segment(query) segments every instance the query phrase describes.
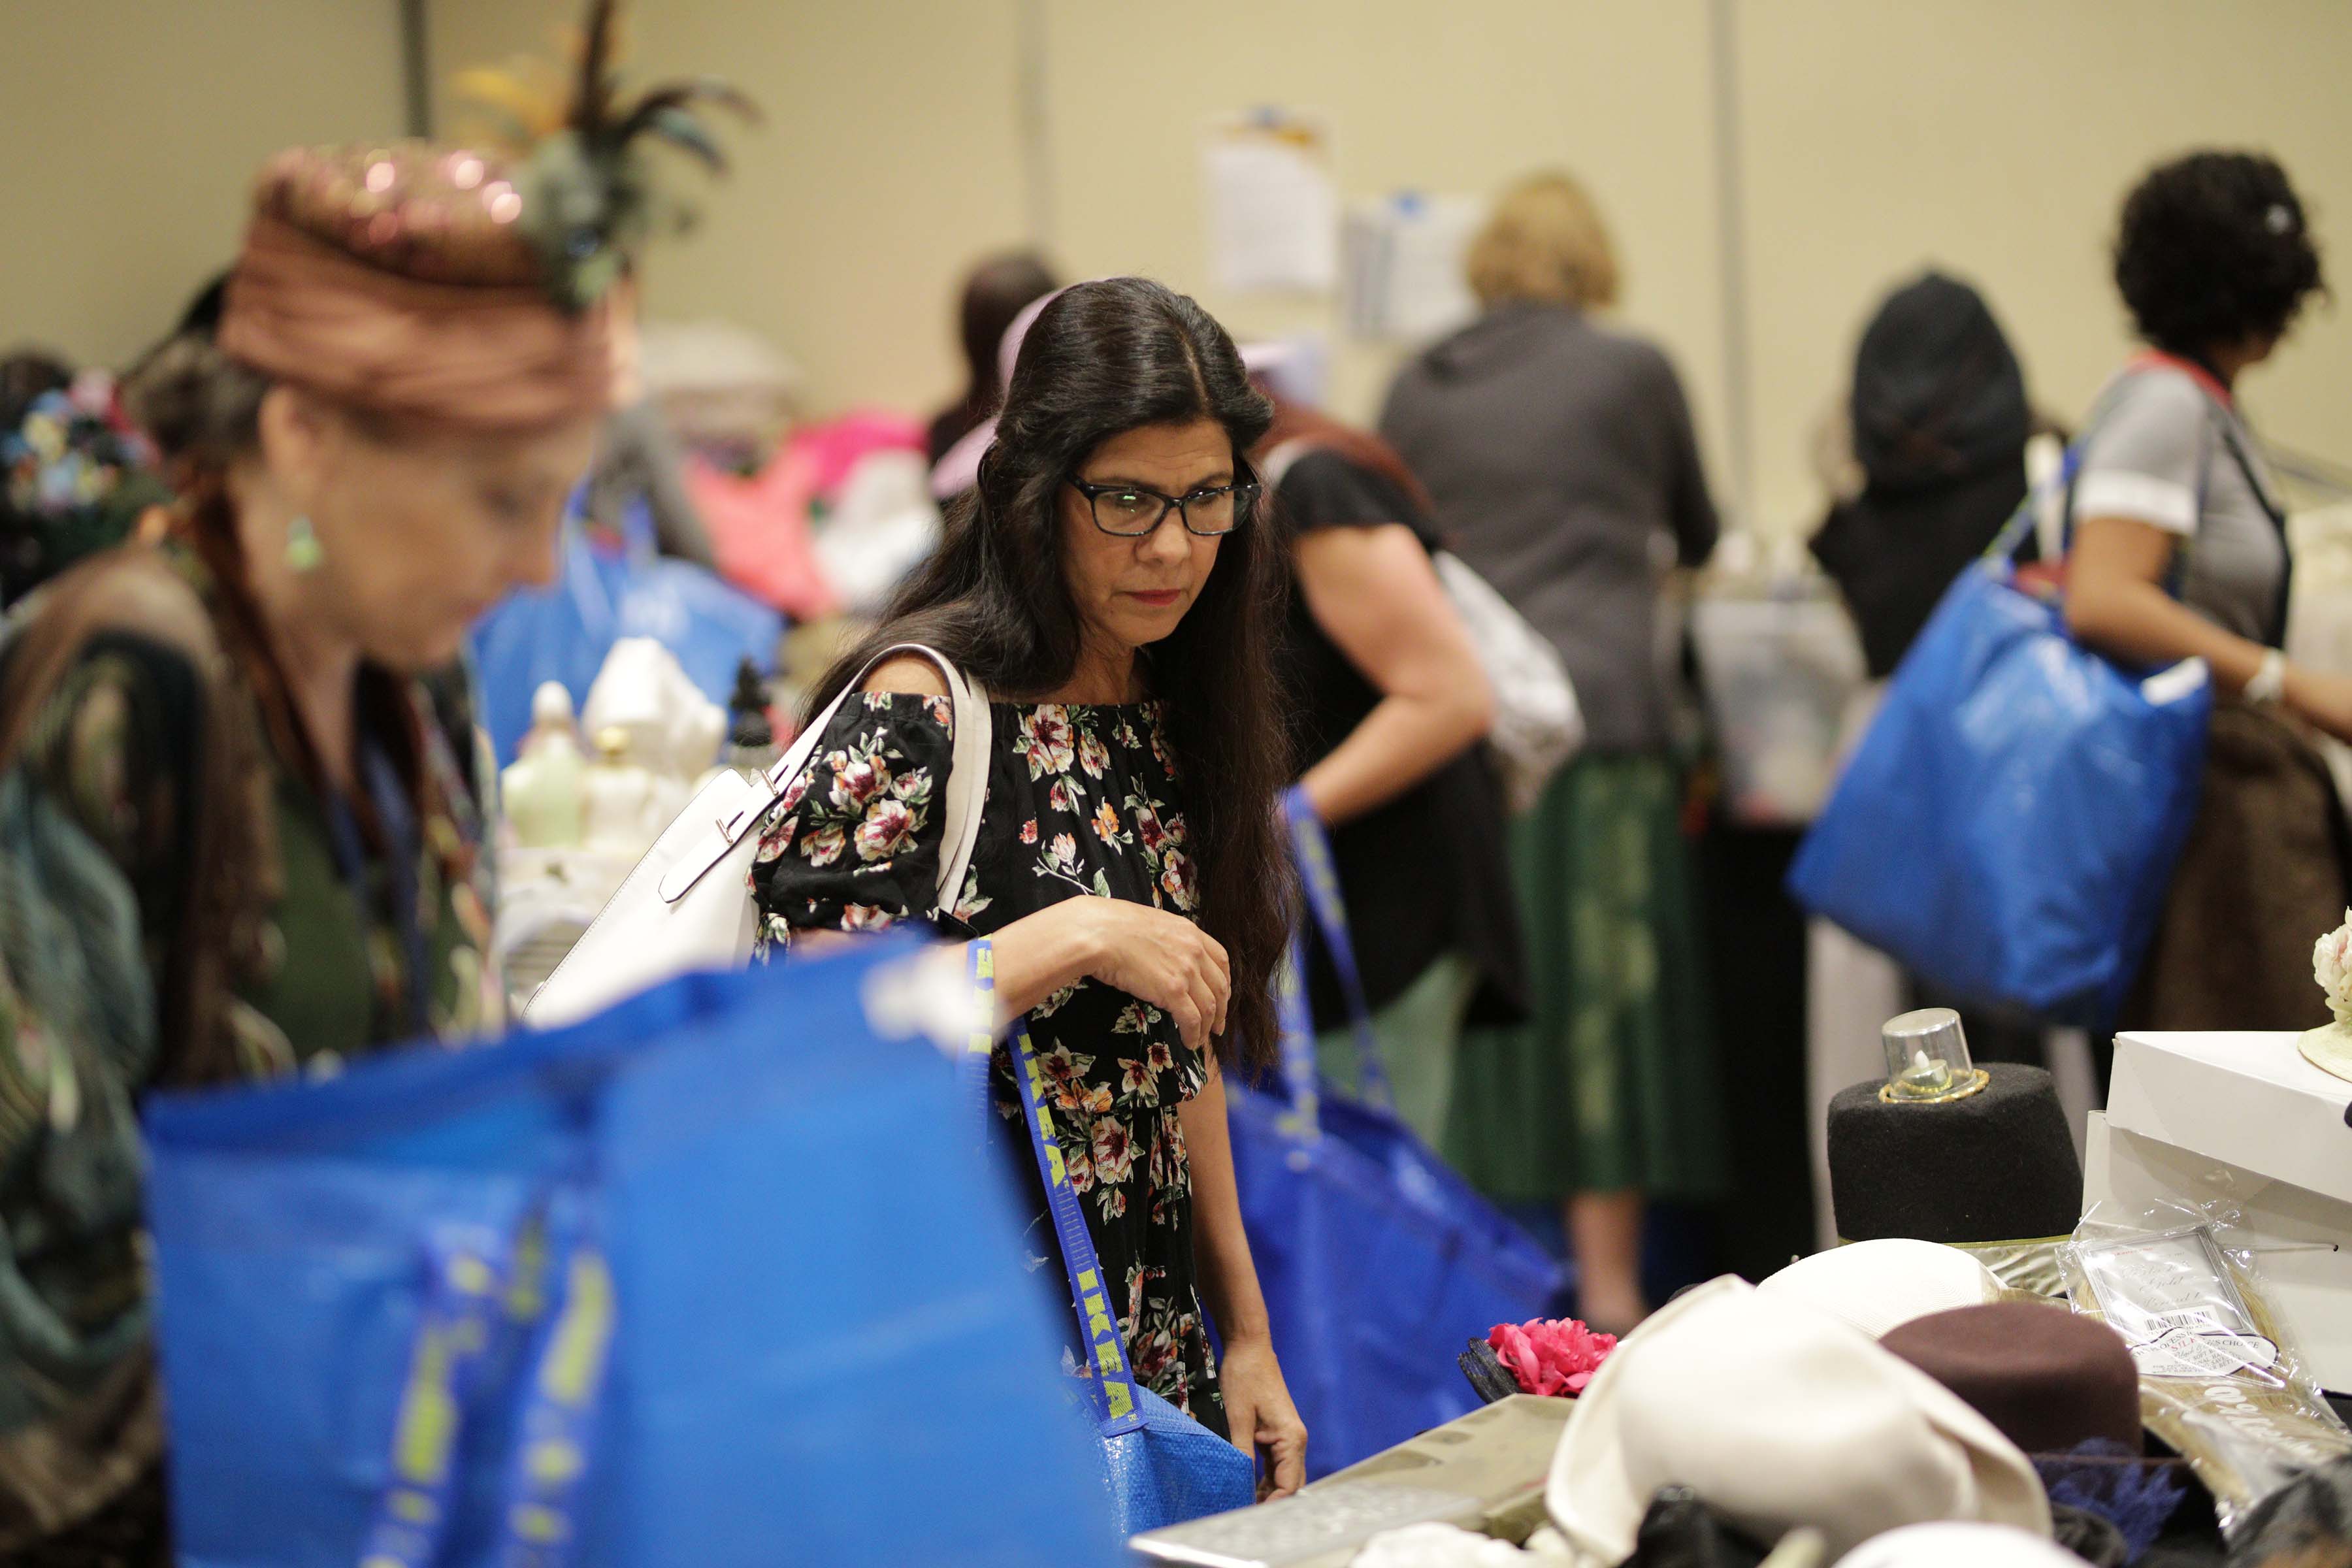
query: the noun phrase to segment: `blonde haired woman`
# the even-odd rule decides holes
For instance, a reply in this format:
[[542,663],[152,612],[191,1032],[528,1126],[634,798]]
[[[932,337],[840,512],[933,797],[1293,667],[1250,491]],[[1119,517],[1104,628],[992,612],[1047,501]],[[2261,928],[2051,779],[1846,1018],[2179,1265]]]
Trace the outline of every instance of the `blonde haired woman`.
[[1591,319],[1616,299],[1620,273],[1605,226],[1582,186],[1566,174],[1543,173],[1510,189],[1470,248],[1465,272],[1485,310],[1476,321],[1406,363],[1391,392],[1381,428],[1430,491],[1450,542],[1557,646],[1574,678],[1590,728],[1590,748],[1510,831],[1534,993],[1529,1025],[1468,1036],[1459,1060],[1447,1152],[1472,1180],[1502,1199],[1562,1203],[1580,1277],[1581,1312],[1602,1328],[1628,1328],[1647,1311],[1637,1268],[1643,1194],[1706,1195],[1719,1180],[1719,1122],[1686,852],[1679,832],[1680,773],[1670,749],[1667,673],[1658,658],[1654,605],[1667,563],[1697,564],[1710,552],[1718,532],[1680,382],[1657,347]]

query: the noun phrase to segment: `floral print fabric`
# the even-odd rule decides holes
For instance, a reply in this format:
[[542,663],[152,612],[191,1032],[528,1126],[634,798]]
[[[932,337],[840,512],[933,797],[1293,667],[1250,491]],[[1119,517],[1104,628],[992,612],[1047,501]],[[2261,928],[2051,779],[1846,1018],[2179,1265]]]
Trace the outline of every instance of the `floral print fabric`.
[[[933,913],[952,742],[952,711],[946,699],[869,692],[845,703],[819,743],[814,760],[764,820],[752,879],[764,953],[789,947],[796,931],[869,931],[924,919],[952,938],[980,937],[1068,898],[1121,898],[1192,918],[1198,887],[1159,705],[996,705],[988,795],[971,868],[950,908]],[[1089,979],[1051,995],[1030,1014],[1032,1037],[1048,1077],[1060,1152],[1120,1306],[1123,1331],[1139,1381],[1220,1431],[1223,1404],[1196,1286],[1189,1162],[1176,1108],[1202,1088],[1207,1065],[1161,1010]],[[1003,1142],[1033,1203],[1030,1247],[1060,1266],[1005,1052],[993,1060],[996,1108],[1010,1134]]]

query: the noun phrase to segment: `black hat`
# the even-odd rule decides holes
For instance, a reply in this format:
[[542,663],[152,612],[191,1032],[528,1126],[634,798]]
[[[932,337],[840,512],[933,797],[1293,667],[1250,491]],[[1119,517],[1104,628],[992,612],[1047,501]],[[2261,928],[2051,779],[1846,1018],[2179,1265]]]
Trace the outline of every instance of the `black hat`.
[[1832,1205],[1839,1237],[1849,1241],[1906,1237],[1954,1245],[2049,1239],[2071,1234],[2081,1215],[2082,1170],[2050,1073],[2036,1067],[1999,1063],[1972,1068],[1957,1015],[1937,1008],[1906,1016],[1887,1025],[1890,1059],[1928,1061],[1916,1048],[1924,1040],[1939,1071],[1948,1056],[1958,1070],[1937,1080],[1938,1093],[1906,1099],[1903,1088],[1874,1080],[1851,1086],[1833,1098],[1827,1117]]

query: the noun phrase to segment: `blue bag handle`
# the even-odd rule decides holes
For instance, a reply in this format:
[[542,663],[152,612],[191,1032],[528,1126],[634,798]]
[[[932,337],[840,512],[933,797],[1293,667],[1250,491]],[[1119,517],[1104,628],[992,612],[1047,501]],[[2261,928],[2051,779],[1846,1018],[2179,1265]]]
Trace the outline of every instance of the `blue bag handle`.
[[391,1472],[360,1560],[362,1568],[433,1568],[450,1521],[455,1458],[461,1422],[490,1340],[493,1322],[508,1298],[513,1250],[512,1238],[479,1226],[441,1228],[427,1238],[425,1293],[394,1426]]
[[[1367,1101],[1384,1107],[1393,1101],[1381,1057],[1370,1009],[1353,951],[1345,905],[1326,828],[1301,790],[1296,785],[1283,794],[1282,804],[1309,910],[1339,981],[1358,1057],[1360,1093]],[[1310,1080],[1314,1075],[1313,1028],[1294,1029],[1286,1016],[1283,1033],[1284,1082],[1294,1093],[1302,1073]],[[1296,939],[1291,945],[1289,962],[1297,977],[1304,1014],[1304,944]]]
[[[543,1335],[530,1374],[518,1440],[509,1465],[501,1517],[500,1568],[562,1568],[578,1538],[578,1505],[601,1411],[601,1395],[609,1365],[615,1312],[615,1290],[593,1207],[583,1194],[558,1194],[548,1229],[558,1237],[563,1306]],[[535,1303],[518,1301],[518,1315]]]
[[426,1299],[414,1338],[392,1441],[392,1473],[369,1531],[360,1568],[434,1568],[454,1515],[455,1458],[466,1412],[475,1399],[496,1319],[502,1313],[524,1322],[544,1316],[546,1281],[551,1271],[563,1279],[562,1309],[544,1333],[529,1377],[516,1450],[509,1465],[499,1539],[501,1568],[561,1568],[577,1540],[576,1504],[585,1472],[612,1338],[614,1299],[610,1271],[586,1202],[561,1193],[550,1202],[544,1220],[529,1223],[511,1237],[480,1226],[448,1227],[428,1237]]
[[[1131,1368],[1098,1257],[1053,1134],[1052,1111],[1045,1102],[1045,1076],[1024,1019],[1016,1027],[1013,1038],[1013,1074],[1065,1265],[1074,1307],[1089,1362],[1089,1375],[1083,1379],[1099,1433],[1108,1438],[1139,1430],[1145,1425]],[[961,1069],[978,1083],[976,1098],[983,1107],[990,1103],[988,1075],[993,1039],[992,1030],[985,1046],[976,1035],[963,1056]],[[993,973],[992,944],[985,937],[971,944],[972,978],[984,1005],[992,1008]]]

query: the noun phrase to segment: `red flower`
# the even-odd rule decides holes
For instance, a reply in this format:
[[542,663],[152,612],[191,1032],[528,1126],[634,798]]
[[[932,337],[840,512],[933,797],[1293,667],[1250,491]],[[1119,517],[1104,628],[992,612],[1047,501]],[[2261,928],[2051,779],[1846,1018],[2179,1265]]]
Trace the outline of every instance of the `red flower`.
[[1192,865],[1182,851],[1172,848],[1166,854],[1160,880],[1161,886],[1179,911],[1190,911],[1194,905]]
[[1114,1184],[1125,1183],[1130,1174],[1134,1151],[1130,1132],[1126,1123],[1111,1117],[1104,1117],[1093,1127],[1091,1142],[1094,1164],[1100,1180]]
[[852,761],[835,752],[835,775],[829,797],[834,807],[845,811],[863,809],[870,800],[888,788],[891,776],[887,763],[877,758]]
[[1020,725],[1023,751],[1028,763],[1032,780],[1068,772],[1073,760],[1072,733],[1066,710],[1058,705],[1043,705],[1023,718]]
[[1574,1396],[1583,1392],[1618,1342],[1615,1335],[1593,1332],[1583,1321],[1573,1320],[1535,1320],[1523,1324],[1498,1324],[1491,1331],[1488,1341],[1499,1362],[1511,1372],[1523,1392],[1532,1394]]
[[1024,822],[1020,833],[1020,841],[1025,845],[1034,845],[1039,839],[1039,831],[1037,820],[1034,817]]
[[912,839],[915,816],[906,805],[895,798],[878,800],[869,808],[865,821],[856,829],[854,837],[857,855],[862,861],[882,860],[894,855]]

